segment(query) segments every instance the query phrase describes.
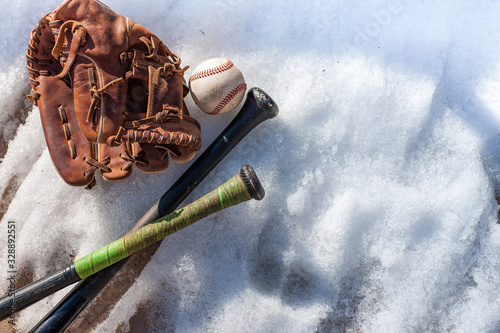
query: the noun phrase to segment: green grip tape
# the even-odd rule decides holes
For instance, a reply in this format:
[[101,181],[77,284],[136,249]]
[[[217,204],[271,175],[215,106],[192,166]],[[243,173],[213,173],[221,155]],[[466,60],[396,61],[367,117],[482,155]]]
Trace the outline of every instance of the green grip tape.
[[199,220],[221,210],[251,199],[252,197],[249,193],[239,173],[238,174],[211,192],[192,203],[163,217],[158,219],[152,223],[145,226],[75,261],[74,266],[77,273],[82,280],[148,246],[185,227],[190,225]]

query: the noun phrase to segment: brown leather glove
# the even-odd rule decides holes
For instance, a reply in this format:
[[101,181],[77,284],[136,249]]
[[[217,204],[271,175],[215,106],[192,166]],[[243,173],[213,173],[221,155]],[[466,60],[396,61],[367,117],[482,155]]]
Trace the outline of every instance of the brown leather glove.
[[201,147],[200,124],[189,113],[183,100],[188,92],[184,79],[185,68],[180,68],[180,58],[168,49],[162,41],[147,29],[115,12],[98,0],[66,0],[53,12],[43,17],[32,32],[27,53],[27,62],[32,89],[30,97],[39,108],[46,141],[53,161],[59,174],[68,184],[76,186],[93,185],[95,181],[94,174],[99,169],[105,180],[118,181],[127,178],[131,173],[133,163],[140,170],[146,173],[160,172],[168,167],[169,157],[180,163],[191,159]]

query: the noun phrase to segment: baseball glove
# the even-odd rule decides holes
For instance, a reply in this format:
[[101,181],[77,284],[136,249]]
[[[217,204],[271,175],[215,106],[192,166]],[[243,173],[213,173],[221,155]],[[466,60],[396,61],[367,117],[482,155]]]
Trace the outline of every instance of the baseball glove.
[[27,63],[32,89],[30,98],[39,108],[46,141],[51,157],[60,176],[70,185],[92,187],[95,182],[95,173],[99,170],[105,180],[119,181],[129,177],[134,163],[141,172],[150,173],[164,171],[168,166],[170,157],[180,163],[191,159],[201,147],[200,124],[189,113],[184,102],[188,89],[185,84],[184,73],[187,67],[181,69],[179,57],[168,49],[160,39],[147,29],[115,12],[98,0],[65,0],[55,11],[44,16],[31,33],[27,54]]

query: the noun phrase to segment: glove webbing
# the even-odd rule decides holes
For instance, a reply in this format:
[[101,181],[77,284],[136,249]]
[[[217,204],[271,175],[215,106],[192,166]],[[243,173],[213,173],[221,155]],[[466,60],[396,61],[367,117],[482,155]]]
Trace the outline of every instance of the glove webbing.
[[55,44],[52,51],[52,54],[55,59],[59,59],[62,52],[62,48],[64,44],[67,44],[66,31],[70,29],[73,35],[73,37],[68,57],[65,62],[63,68],[62,72],[55,76],[56,78],[61,79],[65,77],[69,71],[73,64],[76,59],[77,53],[80,47],[86,45],[86,36],[87,32],[81,23],[77,21],[72,20],[68,20],[60,27],[58,36]]

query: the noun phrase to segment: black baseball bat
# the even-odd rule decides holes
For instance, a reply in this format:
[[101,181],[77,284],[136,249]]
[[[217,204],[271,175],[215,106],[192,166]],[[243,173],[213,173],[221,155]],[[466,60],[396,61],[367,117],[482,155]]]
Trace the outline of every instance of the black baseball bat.
[[[272,98],[259,88],[251,88],[247,94],[246,101],[238,114],[213,142],[169,189],[136,224],[129,232],[132,232],[164,215],[173,212],[179,205],[215,167],[246,135],[261,123],[278,115],[279,110]],[[85,308],[115,276],[128,260],[123,260],[94,275],[87,278],[81,282],[68,294],[33,328],[31,332],[62,332],[67,329],[76,318]],[[57,277],[52,285],[44,286],[42,281],[31,289],[26,290],[20,289],[21,294],[16,294],[15,311],[18,311],[59,290],[77,281],[75,272],[67,271]],[[10,301],[8,304],[0,303],[0,319],[8,316],[12,307]]]

